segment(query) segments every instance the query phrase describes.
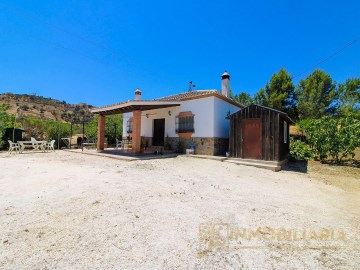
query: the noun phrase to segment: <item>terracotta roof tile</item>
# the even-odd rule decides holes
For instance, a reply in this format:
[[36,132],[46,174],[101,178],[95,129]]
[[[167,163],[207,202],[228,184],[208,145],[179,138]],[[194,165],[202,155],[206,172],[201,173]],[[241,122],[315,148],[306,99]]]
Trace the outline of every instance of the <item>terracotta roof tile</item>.
[[216,90],[192,90],[194,91],[185,92],[173,95],[155,99],[153,100],[162,101],[182,101],[202,98],[210,96],[215,96],[224,100],[232,104],[241,108],[242,108],[246,107],[232,99],[225,96]]
[[160,98],[158,98],[151,100],[130,100],[110,105],[94,108],[94,110],[102,109],[119,106],[128,102],[143,102],[162,101],[183,101],[187,100],[203,98],[211,96],[216,96],[232,104],[241,108],[245,107],[241,104],[223,95],[216,90],[192,90],[194,91],[185,92]]
[[155,99],[153,100],[157,100],[162,101],[160,100],[167,101],[179,101],[193,98],[197,98],[203,96],[207,96],[209,95],[218,93],[218,91],[216,90],[195,90],[193,91],[185,92],[177,94],[164,97]]

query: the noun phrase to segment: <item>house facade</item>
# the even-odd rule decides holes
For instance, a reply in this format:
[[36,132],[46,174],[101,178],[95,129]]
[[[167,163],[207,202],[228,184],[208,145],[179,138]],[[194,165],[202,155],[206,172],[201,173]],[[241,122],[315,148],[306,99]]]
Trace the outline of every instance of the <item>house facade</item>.
[[[99,113],[99,123],[98,144],[101,136],[102,122],[105,123],[105,116],[111,114],[123,113],[123,137],[131,137],[133,142],[133,148],[135,152],[140,151],[141,146],[157,146],[179,151],[183,151],[188,148],[195,147],[195,154],[214,155],[223,155],[228,150],[229,142],[230,123],[228,116],[245,107],[229,97],[230,91],[230,76],[226,71],[222,76],[222,87],[221,91],[215,90],[193,90],[178,94],[151,100],[141,100],[142,95],[141,90],[136,89],[134,100],[94,109],[93,113]],[[101,150],[101,141],[97,148]]]
[[[224,154],[228,147],[229,129],[230,125],[227,116],[239,110],[242,106],[234,102],[224,96],[216,90],[197,90],[158,99],[160,101],[175,101],[179,102],[179,106],[168,108],[149,110],[142,112],[141,119],[141,135],[143,144],[154,146],[162,146],[176,150],[184,149],[193,146],[197,154],[216,155]],[[123,120],[123,137],[132,136],[133,122],[133,113],[124,113]]]

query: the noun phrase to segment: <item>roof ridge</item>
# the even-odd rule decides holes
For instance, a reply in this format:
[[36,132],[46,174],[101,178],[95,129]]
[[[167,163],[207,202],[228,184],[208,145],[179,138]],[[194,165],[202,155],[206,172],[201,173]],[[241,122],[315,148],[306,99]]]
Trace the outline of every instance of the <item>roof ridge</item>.
[[245,107],[245,106],[234,100],[222,94],[222,93],[215,89],[200,89],[202,90],[197,90],[189,91],[158,98],[147,100],[129,100],[109,105],[107,105],[99,107],[94,107],[98,109],[103,109],[124,104],[124,103],[135,102],[147,102],[156,101],[160,102],[165,101],[163,102],[169,101],[167,102],[174,101],[184,101],[194,99],[204,98],[210,96],[217,96],[217,97],[222,99],[227,102],[231,103],[241,108]]
[[179,96],[184,95],[188,95],[192,93],[201,92],[218,92],[218,90],[214,89],[202,89],[198,90],[186,91],[174,94],[161,97],[153,99],[156,100],[165,99],[167,98]]

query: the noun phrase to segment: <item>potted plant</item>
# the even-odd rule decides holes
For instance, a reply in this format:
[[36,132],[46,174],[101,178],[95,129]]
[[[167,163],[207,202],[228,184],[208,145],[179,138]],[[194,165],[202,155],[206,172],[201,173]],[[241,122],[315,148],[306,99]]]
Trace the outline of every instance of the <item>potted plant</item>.
[[142,139],[141,141],[140,148],[140,152],[143,153],[144,153],[145,149],[145,145]]

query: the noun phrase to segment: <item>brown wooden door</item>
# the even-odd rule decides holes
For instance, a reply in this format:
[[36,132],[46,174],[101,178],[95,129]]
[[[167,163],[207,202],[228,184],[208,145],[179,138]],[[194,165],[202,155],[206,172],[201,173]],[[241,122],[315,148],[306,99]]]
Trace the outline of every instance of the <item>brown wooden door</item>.
[[155,146],[164,146],[165,125],[165,119],[154,119],[153,128],[153,143],[151,143]]
[[260,118],[256,118],[254,119],[243,119],[242,122],[242,139],[243,158],[254,159],[261,159],[262,157],[262,145],[261,120]]

